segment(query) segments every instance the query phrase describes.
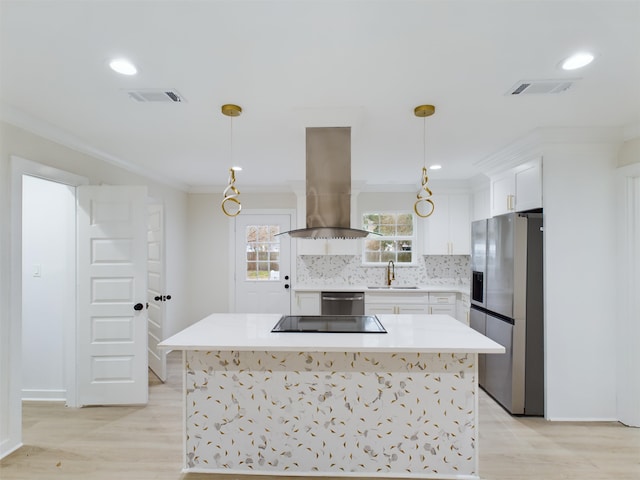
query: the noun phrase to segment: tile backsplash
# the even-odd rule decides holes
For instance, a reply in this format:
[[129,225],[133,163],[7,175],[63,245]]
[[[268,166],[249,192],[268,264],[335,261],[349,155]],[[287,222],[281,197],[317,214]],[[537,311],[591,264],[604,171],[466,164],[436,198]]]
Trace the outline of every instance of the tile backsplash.
[[[299,255],[296,260],[297,284],[308,286],[357,285],[384,285],[386,280],[386,267],[378,267],[362,266],[360,255]],[[411,266],[395,266],[395,285],[469,285],[470,273],[470,257],[465,255],[423,255],[417,265]]]

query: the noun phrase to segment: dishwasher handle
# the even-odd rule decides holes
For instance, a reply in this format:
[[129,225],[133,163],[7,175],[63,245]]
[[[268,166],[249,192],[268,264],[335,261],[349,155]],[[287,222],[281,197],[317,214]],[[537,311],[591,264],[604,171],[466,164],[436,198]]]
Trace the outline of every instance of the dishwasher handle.
[[364,295],[345,296],[327,296],[323,295],[322,298],[323,300],[338,301],[347,301],[362,300],[364,299]]

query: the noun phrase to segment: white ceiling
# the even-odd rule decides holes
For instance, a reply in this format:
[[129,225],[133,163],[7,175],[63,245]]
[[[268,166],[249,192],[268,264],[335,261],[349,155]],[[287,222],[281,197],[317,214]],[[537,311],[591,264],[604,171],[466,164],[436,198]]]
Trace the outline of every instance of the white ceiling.
[[[430,179],[469,179],[482,172],[474,164],[539,127],[603,126],[629,128],[640,124],[640,1],[598,1],[270,1],[4,1],[0,2],[0,98],[3,119],[55,137],[179,187],[195,191],[225,184],[232,161],[244,168],[237,176],[240,190],[281,187],[304,180],[304,126],[352,126],[352,179],[372,185],[412,185],[418,183],[423,160],[423,120],[412,115],[414,106],[427,103],[436,105],[436,115],[427,119],[427,164],[440,163],[444,168],[430,173]],[[520,80],[561,79],[580,78],[570,90],[556,95],[506,96],[506,92]],[[187,101],[182,103],[137,103],[127,97],[126,89],[177,89]],[[585,49],[596,53],[595,62],[581,70],[564,73],[557,64],[570,54]],[[138,76],[119,76],[107,67],[109,59],[124,55],[138,65]],[[223,103],[241,104],[244,113],[232,121],[219,112]],[[233,125],[233,161],[230,152],[231,121]]]

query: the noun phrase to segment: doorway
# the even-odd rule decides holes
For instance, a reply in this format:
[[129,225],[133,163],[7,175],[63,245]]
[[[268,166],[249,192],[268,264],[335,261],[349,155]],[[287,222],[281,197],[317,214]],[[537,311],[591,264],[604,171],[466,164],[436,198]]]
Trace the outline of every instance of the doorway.
[[265,213],[245,213],[235,218],[235,238],[233,243],[235,248],[235,278],[234,311],[238,313],[274,313],[289,314],[291,310],[292,259],[291,238],[287,235],[277,235],[291,229],[292,213],[263,212]]
[[22,216],[22,400],[46,400],[67,401],[67,378],[70,373],[65,373],[65,323],[69,318],[75,318],[75,256],[76,250],[75,227],[75,187],[30,175],[23,175]]
[[[38,261],[30,261],[23,273],[23,177],[34,177],[41,180],[68,187],[68,191],[72,193],[74,209],[73,227],[75,231],[77,221],[89,215],[86,209],[76,209],[76,197],[79,192],[84,192],[85,198],[90,189],[87,178],[11,155],[10,161],[11,175],[11,217],[10,238],[11,250],[9,284],[10,294],[9,318],[7,336],[2,339],[2,345],[6,347],[3,363],[3,374],[8,373],[9,387],[3,394],[3,414],[8,413],[7,422],[3,424],[3,440],[0,446],[0,456],[4,456],[19,447],[22,442],[22,389],[23,357],[22,352],[23,322],[23,277],[41,278],[50,269]],[[76,340],[78,299],[87,295],[79,295],[75,285],[84,283],[76,280],[78,269],[76,252],[79,246],[75,242],[70,249],[74,252],[68,260],[70,270],[74,272],[72,288],[67,289],[73,297],[72,313],[65,316],[62,329],[63,361],[63,387],[41,395],[65,399],[68,407],[79,407],[79,389],[76,368],[86,362],[77,362],[78,344]],[[144,193],[137,203],[140,213],[135,216],[136,223],[142,225],[140,248],[136,248],[136,265],[141,262],[145,268],[143,277],[146,277],[146,258],[145,206],[146,188],[142,187],[115,187],[94,187],[111,191],[110,200],[123,204],[123,191],[144,188]],[[102,241],[101,248],[92,250],[93,261],[109,260],[109,253],[116,256],[116,263],[121,263],[127,250],[122,248],[126,242],[111,244]],[[146,294],[142,293],[135,306],[129,305],[132,315],[144,320],[135,322],[144,330],[145,389],[149,385],[146,364],[146,312],[141,312]],[[114,337],[116,341],[123,336],[115,338],[110,327],[98,331],[94,328],[89,333],[107,333],[96,339],[100,341]],[[98,204],[91,207],[91,217],[103,216],[111,211]],[[99,294],[107,290],[92,289],[94,302],[105,303]],[[116,205],[116,217],[121,217],[124,211],[121,205]],[[93,286],[104,287],[105,281],[98,285],[94,282]],[[100,369],[93,368],[93,372],[101,373]],[[137,402],[120,401],[120,404]],[[102,373],[112,373],[103,368]],[[94,327],[103,325],[93,322]],[[146,293],[146,278],[143,286]],[[116,297],[107,292],[111,299]],[[44,356],[39,355],[41,363]],[[117,334],[125,328],[119,328]],[[98,404],[107,404],[101,400]],[[74,232],[73,239],[78,239]]]

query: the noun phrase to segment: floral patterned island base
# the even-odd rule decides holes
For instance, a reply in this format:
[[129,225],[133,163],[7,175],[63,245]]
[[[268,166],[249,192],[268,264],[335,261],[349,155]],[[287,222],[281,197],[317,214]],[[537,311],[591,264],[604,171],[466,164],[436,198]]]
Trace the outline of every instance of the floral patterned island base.
[[302,352],[224,351],[209,352],[187,351],[185,355],[186,369],[186,470],[194,472],[239,473],[304,475],[395,476],[426,478],[477,478],[477,391],[475,354]]

